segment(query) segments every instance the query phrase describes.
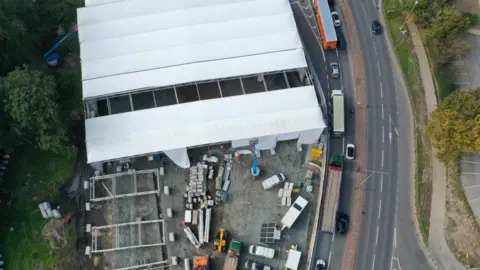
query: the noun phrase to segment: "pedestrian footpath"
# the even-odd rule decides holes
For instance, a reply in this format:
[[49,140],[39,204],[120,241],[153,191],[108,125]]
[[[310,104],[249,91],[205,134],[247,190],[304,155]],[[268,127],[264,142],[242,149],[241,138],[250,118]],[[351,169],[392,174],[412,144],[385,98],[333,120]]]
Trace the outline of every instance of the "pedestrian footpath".
[[[440,269],[457,270],[455,269],[464,270],[467,268],[455,258],[447,244],[444,233],[444,227],[446,196],[446,169],[443,163],[436,158],[437,153],[435,149],[432,149],[432,178],[433,184],[429,234],[428,247],[437,265]],[[429,63],[424,45],[418,29],[415,24],[407,24],[416,55],[418,59],[420,71],[420,75],[425,94],[427,109],[429,117],[431,112],[437,107],[437,100],[435,92],[435,87]]]

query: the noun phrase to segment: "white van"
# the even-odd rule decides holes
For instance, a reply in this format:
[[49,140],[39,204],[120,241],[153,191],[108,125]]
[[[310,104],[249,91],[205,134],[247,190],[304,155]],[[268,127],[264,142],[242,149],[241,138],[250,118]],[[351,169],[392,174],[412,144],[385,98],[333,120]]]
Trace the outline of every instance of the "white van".
[[267,190],[285,181],[286,178],[284,174],[280,173],[277,174],[272,176],[261,182],[264,189],[265,190]]
[[249,248],[249,254],[267,258],[272,259],[273,259],[275,254],[275,250],[273,248],[262,246],[254,245],[250,245]]

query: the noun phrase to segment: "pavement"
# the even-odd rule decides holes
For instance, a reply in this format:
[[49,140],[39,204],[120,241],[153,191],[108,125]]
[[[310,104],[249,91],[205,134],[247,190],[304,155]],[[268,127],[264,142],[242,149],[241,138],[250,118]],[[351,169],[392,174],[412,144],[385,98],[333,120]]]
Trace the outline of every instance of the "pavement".
[[476,217],[478,223],[480,223],[480,153],[463,153],[461,160],[461,181],[468,201],[472,210]]
[[[428,243],[428,247],[433,257],[435,262],[440,269],[466,269],[466,267],[457,261],[450,250],[447,244],[444,233],[444,228],[446,193],[446,182],[447,176],[446,169],[443,163],[436,158],[436,150],[432,148],[432,168],[433,174],[432,178],[434,182],[432,184],[433,188],[432,195],[429,236]],[[407,24],[410,34],[419,63],[420,75],[425,94],[428,114],[435,110],[437,102],[434,83],[425,49],[416,24]]]

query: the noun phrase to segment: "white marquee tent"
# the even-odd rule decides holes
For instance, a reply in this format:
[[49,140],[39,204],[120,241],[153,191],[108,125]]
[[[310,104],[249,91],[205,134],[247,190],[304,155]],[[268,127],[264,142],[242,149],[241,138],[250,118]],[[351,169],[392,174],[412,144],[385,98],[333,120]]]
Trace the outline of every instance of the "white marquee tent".
[[[303,69],[307,67],[303,50],[291,9],[287,0],[212,0],[208,1],[186,0],[167,1],[149,0],[86,0],[86,7],[78,9],[78,24],[82,65],[83,96],[86,100],[146,89],[278,71]],[[183,168],[189,166],[186,148],[219,142],[231,141],[233,147],[246,146],[251,138],[258,138],[258,149],[269,149],[275,147],[276,141],[298,139],[298,143],[313,143],[318,139],[325,126],[313,86],[305,86],[295,88],[193,102],[86,119],[87,162],[92,163],[158,152],[163,152]]]

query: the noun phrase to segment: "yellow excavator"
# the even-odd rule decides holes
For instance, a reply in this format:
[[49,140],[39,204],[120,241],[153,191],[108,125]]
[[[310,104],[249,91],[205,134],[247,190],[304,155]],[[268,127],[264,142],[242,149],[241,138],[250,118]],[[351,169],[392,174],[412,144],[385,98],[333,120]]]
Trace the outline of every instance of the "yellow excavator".
[[226,248],[226,244],[227,240],[226,241],[227,235],[227,233],[224,228],[220,228],[220,229],[216,236],[214,240],[214,245],[216,249],[219,253],[224,252]]

